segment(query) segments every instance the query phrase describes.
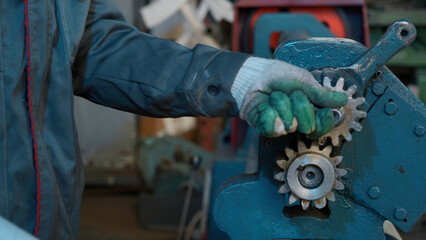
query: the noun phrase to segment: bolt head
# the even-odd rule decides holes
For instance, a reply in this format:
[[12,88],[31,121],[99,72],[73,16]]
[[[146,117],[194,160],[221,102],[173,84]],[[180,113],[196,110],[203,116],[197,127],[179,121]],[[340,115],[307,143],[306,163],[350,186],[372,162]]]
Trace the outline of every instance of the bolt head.
[[405,219],[406,219],[407,215],[407,211],[403,208],[398,208],[394,210],[394,216],[397,220],[401,221]]
[[415,133],[418,137],[422,137],[425,133],[425,129],[424,127],[419,125],[419,127],[418,125],[415,129]]
[[385,107],[385,112],[389,115],[393,115],[397,113],[398,109],[397,104],[394,103],[394,102],[390,102],[386,104]]
[[368,191],[368,194],[371,199],[377,199],[379,198],[381,194],[381,189],[380,191],[379,187],[370,187]]
[[375,85],[374,83],[373,89],[373,93],[377,96],[381,95],[383,94],[385,90],[385,86],[381,83],[376,83]]

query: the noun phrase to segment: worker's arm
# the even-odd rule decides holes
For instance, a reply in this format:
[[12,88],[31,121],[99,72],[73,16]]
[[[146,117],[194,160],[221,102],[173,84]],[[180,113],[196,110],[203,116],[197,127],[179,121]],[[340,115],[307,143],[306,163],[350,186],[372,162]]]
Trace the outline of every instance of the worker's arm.
[[334,119],[329,109],[315,110],[311,103],[321,107],[334,107],[345,104],[347,99],[345,94],[328,92],[319,85],[308,71],[280,61],[255,58],[247,59],[249,55],[218,50],[207,46],[199,45],[193,49],[189,49],[169,40],[160,39],[140,32],[126,23],[123,17],[111,0],[97,0],[92,2],[86,22],[86,28],[73,69],[74,75],[74,93],[100,104],[122,110],[155,117],[171,117],[204,115],[210,117],[239,115],[257,129],[260,135],[279,136],[295,129],[296,123],[300,132],[314,136],[323,134],[331,129]]
[[193,49],[186,48],[172,41],[156,38],[150,35],[142,33],[125,22],[124,18],[112,0],[97,0],[92,2],[86,22],[86,29],[73,67],[74,81],[74,93],[102,105],[139,114],[157,117],[171,117],[204,115],[213,117],[220,116],[238,115],[238,107],[230,91],[232,83],[239,69],[248,55],[219,50],[207,46],[199,45]]

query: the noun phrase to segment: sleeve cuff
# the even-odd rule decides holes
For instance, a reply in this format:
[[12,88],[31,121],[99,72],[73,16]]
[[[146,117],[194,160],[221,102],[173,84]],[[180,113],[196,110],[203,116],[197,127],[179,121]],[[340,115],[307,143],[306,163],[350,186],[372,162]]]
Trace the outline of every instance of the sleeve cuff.
[[271,66],[274,62],[274,60],[255,57],[249,57],[244,63],[238,72],[231,88],[231,92],[237,104],[239,111],[241,109],[245,96],[249,90],[256,82],[260,81],[265,78],[265,74],[267,74],[267,71]]

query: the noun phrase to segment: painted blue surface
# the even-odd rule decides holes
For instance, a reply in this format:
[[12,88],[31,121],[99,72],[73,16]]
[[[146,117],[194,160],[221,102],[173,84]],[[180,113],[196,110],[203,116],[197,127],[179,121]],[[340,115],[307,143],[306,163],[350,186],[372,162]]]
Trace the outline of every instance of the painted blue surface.
[[[212,168],[212,181],[210,199],[210,203],[214,202],[221,184],[231,177],[245,173],[246,165],[246,161],[239,161],[220,159],[222,160],[216,160]],[[229,239],[228,235],[219,229],[216,224],[213,217],[213,204],[210,204],[209,208],[208,229],[208,240],[222,240]]]
[[[277,50],[275,57],[310,70],[320,82],[326,75],[335,81],[340,77],[344,77],[348,85],[355,84],[360,88],[355,96],[365,96],[364,110],[368,111],[368,117],[361,122],[363,130],[353,134],[353,140],[344,144],[340,152],[344,156],[342,166],[352,171],[351,176],[342,180],[346,190],[338,191],[335,202],[327,203],[331,214],[321,218],[316,214],[301,216],[292,216],[283,195],[278,194],[278,182],[273,179],[273,172],[278,169],[275,165],[276,153],[297,141],[294,135],[269,140],[272,144],[267,146],[265,137],[260,139],[259,156],[259,173],[234,178],[223,184],[214,206],[214,215],[218,226],[234,240],[247,239],[384,239],[383,223],[386,218],[404,231],[409,231],[426,210],[426,141],[425,136],[416,136],[415,129],[426,125],[426,106],[410,93],[408,89],[384,66],[379,63],[386,60],[385,54],[375,57],[375,52],[366,54],[366,47],[352,40],[332,38],[313,38],[287,44]],[[365,75],[374,77],[365,79],[347,68],[357,61],[375,63],[378,69],[369,68]],[[373,198],[368,194],[370,187],[377,187],[380,191],[380,195]],[[397,111],[390,114],[385,111],[388,102],[397,106]],[[383,84],[384,90],[374,93],[374,84]],[[378,54],[382,52],[386,45],[382,45]],[[396,46],[391,46],[389,51],[394,51]],[[406,211],[405,217],[398,213]]]

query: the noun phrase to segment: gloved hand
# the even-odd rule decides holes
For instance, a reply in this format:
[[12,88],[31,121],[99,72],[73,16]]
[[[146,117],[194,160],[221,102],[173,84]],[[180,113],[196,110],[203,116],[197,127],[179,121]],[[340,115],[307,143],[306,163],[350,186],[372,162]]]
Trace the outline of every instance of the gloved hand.
[[334,115],[330,108],[340,107],[346,104],[348,100],[346,94],[327,90],[319,84],[307,70],[301,68],[279,60],[264,59],[255,57],[249,57],[240,69],[232,86],[231,91],[238,105],[240,113],[240,117],[245,120],[252,126],[256,128],[259,135],[270,137],[274,137],[286,134],[297,130],[301,133],[306,134],[311,138],[318,138],[331,130],[334,124]]

